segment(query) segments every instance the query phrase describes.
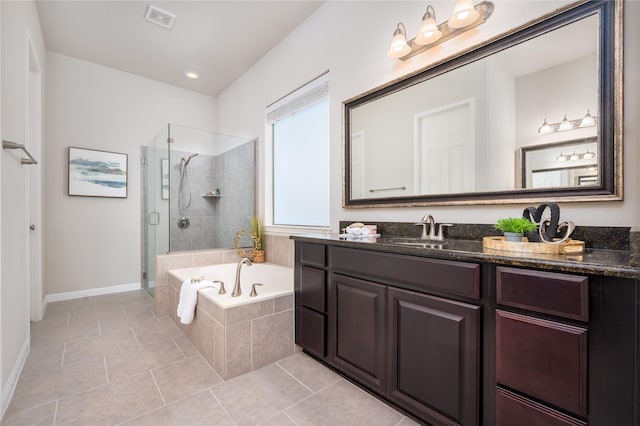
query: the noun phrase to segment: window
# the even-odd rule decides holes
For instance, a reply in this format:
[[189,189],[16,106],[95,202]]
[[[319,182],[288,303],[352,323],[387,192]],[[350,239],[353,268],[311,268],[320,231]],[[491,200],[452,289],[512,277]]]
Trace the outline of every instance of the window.
[[328,73],[320,77],[277,102],[267,109],[267,120],[272,138],[272,221],[273,225],[292,226],[325,227],[329,225],[329,120]]

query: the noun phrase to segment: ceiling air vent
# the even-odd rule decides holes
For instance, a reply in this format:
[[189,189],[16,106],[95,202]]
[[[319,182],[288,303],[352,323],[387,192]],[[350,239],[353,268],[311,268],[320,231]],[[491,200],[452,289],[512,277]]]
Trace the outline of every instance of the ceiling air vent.
[[149,4],[144,18],[148,21],[168,29],[171,29],[175,21],[176,15]]

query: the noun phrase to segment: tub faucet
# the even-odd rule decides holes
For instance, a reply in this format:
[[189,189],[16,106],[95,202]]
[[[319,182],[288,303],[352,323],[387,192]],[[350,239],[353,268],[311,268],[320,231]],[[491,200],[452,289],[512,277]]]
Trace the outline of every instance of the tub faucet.
[[240,282],[240,278],[241,270],[243,264],[247,264],[248,266],[252,266],[253,264],[251,260],[247,258],[242,258],[239,262],[237,266],[235,281],[235,285],[232,293],[231,296],[234,297],[240,296],[242,293]]

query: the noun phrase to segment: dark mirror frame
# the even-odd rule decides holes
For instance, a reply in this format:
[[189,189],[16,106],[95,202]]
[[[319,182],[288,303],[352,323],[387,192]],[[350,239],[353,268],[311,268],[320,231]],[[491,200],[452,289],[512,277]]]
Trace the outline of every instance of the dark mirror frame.
[[[344,152],[343,208],[410,206],[500,204],[553,201],[558,202],[581,201],[611,201],[622,200],[623,189],[622,174],[622,128],[623,122],[622,71],[623,67],[622,40],[623,0],[593,0],[569,6],[564,9],[531,22],[503,36],[490,40],[486,43],[405,77],[343,102]],[[598,12],[600,28],[599,53],[599,101],[598,122],[599,152],[601,180],[598,186],[544,189],[519,189],[504,191],[379,198],[353,199],[351,193],[351,109],[399,91],[500,51]]]

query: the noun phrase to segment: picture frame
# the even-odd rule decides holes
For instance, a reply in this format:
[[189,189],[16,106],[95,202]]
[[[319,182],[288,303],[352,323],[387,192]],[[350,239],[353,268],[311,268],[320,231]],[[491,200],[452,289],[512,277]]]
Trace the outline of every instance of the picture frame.
[[169,200],[169,162],[168,158],[161,158],[161,199],[165,200]]
[[127,177],[128,169],[128,154],[74,147],[68,147],[68,196],[77,196],[119,198],[127,198],[128,181]]

